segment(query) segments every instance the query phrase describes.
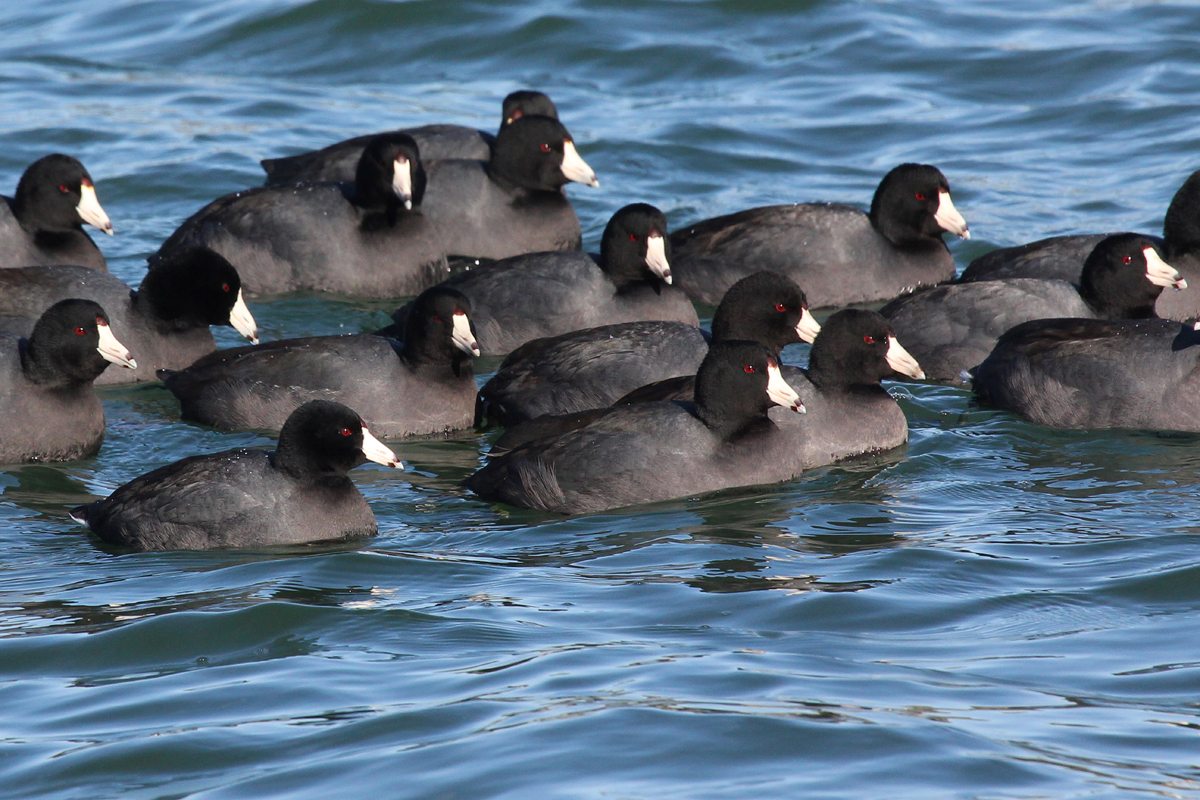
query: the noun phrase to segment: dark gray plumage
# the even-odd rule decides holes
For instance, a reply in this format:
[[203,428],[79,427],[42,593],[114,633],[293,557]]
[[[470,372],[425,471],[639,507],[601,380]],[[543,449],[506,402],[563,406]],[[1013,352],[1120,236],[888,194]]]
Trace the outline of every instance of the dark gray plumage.
[[[531,340],[613,323],[652,320],[680,321],[693,326],[700,324],[693,305],[680,290],[663,282],[670,275],[666,237],[666,219],[659,210],[645,204],[632,204],[614,214],[603,234],[599,262],[583,252],[543,252],[510,258],[452,277],[444,283],[471,298],[473,321],[482,354],[504,355]],[[382,335],[402,336],[406,306],[393,315],[398,324],[381,330]]]
[[[357,163],[365,146],[377,133],[343,141],[319,150],[275,159],[265,159],[261,163],[267,174],[265,186],[276,186],[299,182],[348,182],[353,180]],[[495,137],[488,133],[464,126],[441,124],[432,124],[395,131],[413,137],[426,163],[446,159],[488,160]],[[524,115],[540,115],[558,119],[557,110],[550,98],[540,92],[522,90],[511,93],[503,100],[501,128]]]
[[109,235],[114,234],[111,222],[98,201],[91,176],[76,158],[60,154],[53,154],[37,160],[24,171],[13,198],[0,196],[0,267],[71,264],[106,271],[106,259],[81,226],[86,223]]
[[238,269],[246,295],[263,296],[304,290],[373,297],[398,297],[417,294],[450,274],[436,229],[420,209],[426,180],[415,143],[407,136],[396,134],[375,137],[363,152],[354,184],[312,183],[246,190],[217,199],[192,216],[164,243],[152,263],[182,246],[203,245],[221,254]]
[[587,426],[558,436],[535,440],[491,459],[464,484],[481,497],[527,508],[575,514],[687,496],[725,488],[782,481],[799,473],[784,464],[783,439],[765,413],[775,403],[799,407],[796,395],[779,377],[777,364],[766,348],[754,342],[724,342],[711,347],[698,376],[695,404],[653,403],[611,409]]
[[1088,257],[1079,287],[1065,281],[1026,279],[993,280],[940,286],[895,300],[880,310],[932,380],[962,382],[964,372],[978,365],[990,353],[1000,335],[1013,326],[1030,320],[1062,317],[1124,319],[1155,317],[1155,302],[1165,286],[1177,284],[1180,275],[1161,259],[1151,238],[1135,234],[1119,234],[1102,240]]
[[373,536],[377,531],[374,514],[346,472],[368,459],[401,468],[393,453],[376,440],[355,412],[341,404],[315,400],[297,409],[284,424],[276,451],[241,449],[191,457],[154,470],[118,488],[109,497],[74,509],[71,515],[107,542],[138,551],[262,547]]
[[968,226],[951,202],[947,180],[937,168],[927,165],[903,164],[888,172],[876,190],[869,214],[849,205],[814,203],[761,207],[680,227],[671,237],[679,286],[697,301],[715,305],[732,284],[749,273],[765,269],[782,273],[804,287],[812,307],[829,307],[890,299],[918,287],[936,284],[954,277],[954,262],[941,237],[945,231],[969,238]]
[[1030,422],[1050,427],[1084,429],[1125,428],[1188,431],[1200,431],[1200,334],[1187,325],[1169,320],[1115,320],[1057,319],[1028,322],[1006,332],[976,371],[974,388],[982,403],[1014,412]]
[[31,267],[0,270],[0,330],[25,337],[31,332],[38,316],[55,302],[69,298],[89,299],[100,303],[123,341],[137,356],[137,369],[106,370],[95,380],[96,385],[156,381],[157,369],[182,369],[216,348],[209,325],[232,325],[256,343],[257,327],[242,299],[237,271],[221,256],[203,248],[183,248],[172,253],[146,275],[137,291],[106,272],[74,266]]
[[378,435],[388,438],[437,433],[470,427],[474,418],[476,387],[470,360],[474,343],[469,321],[470,301],[458,292],[436,286],[419,295],[408,321],[408,335],[405,345],[380,336],[327,336],[285,340],[212,353],[183,371],[160,373],[165,385],[181,402],[183,418],[227,430],[279,430],[291,412],[309,400],[318,399],[338,401],[362,410]]
[[92,384],[110,363],[136,366],[129,353],[110,331],[104,310],[94,301],[73,299],[57,302],[41,315],[27,339],[0,333],[0,412],[4,421],[0,428],[0,464],[30,461],[63,461],[89,457],[98,451],[105,435],[105,414]]
[[505,126],[497,136],[488,161],[451,159],[430,163],[428,170],[428,186],[422,209],[437,228],[448,254],[497,259],[528,253],[558,250],[578,250],[581,246],[581,228],[576,214],[561,188],[571,180],[598,187],[595,174],[577,153],[571,135],[556,119],[542,116],[524,116]]
[[[532,341],[513,351],[480,391],[481,406],[487,417],[508,427],[546,414],[565,414],[610,405],[625,394],[648,383],[678,376],[693,376],[708,348],[707,335],[693,326],[676,322],[633,322],[599,327]],[[808,312],[805,295],[794,282],[778,273],[760,272],[743,279],[732,287],[716,310],[712,325],[712,340],[747,340],[761,343],[777,356],[782,347],[805,339],[811,342],[819,327]]]
[[[1112,234],[1084,234],[1053,237],[1018,246],[996,249],[972,261],[960,277],[959,282],[985,281],[1020,277],[1079,281],[1084,262],[1095,245]],[[1200,285],[1200,169],[1190,175],[1173,197],[1165,216],[1162,238],[1150,237],[1165,259],[1193,286]],[[1159,317],[1181,321],[1195,320],[1200,314],[1200,290],[1194,288],[1180,292],[1163,292],[1154,307]]]

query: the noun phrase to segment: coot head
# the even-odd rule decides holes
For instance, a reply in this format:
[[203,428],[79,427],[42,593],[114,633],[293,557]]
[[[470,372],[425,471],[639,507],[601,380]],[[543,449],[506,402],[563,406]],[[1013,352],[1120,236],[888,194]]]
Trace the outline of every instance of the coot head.
[[777,355],[782,348],[802,340],[811,344],[822,329],[809,311],[805,294],[795,282],[782,274],[770,271],[760,271],[738,281],[725,294],[713,317],[712,332],[714,341],[733,340],[748,340],[760,342]]
[[906,163],[896,167],[883,178],[873,198],[869,214],[872,224],[884,236],[898,246],[904,246],[932,238],[939,239],[942,233],[949,232],[966,239],[970,238],[969,228],[962,216],[954,206],[946,178],[937,168],[929,165]]
[[596,187],[600,186],[594,172],[577,152],[571,135],[558,120],[549,117],[527,115],[516,120],[500,129],[493,146],[490,169],[495,176],[517,186],[533,190],[556,191],[568,182],[573,181]]
[[412,304],[405,322],[405,353],[411,359],[439,362],[455,362],[481,354],[470,320],[471,301],[464,293],[447,286],[435,286],[422,292]]
[[516,120],[526,116],[542,116],[558,119],[557,108],[548,96],[541,92],[528,90],[517,90],[505,97],[502,107],[502,128]]
[[827,319],[812,347],[807,372],[810,380],[819,388],[826,389],[860,386],[877,386],[881,380],[893,377],[894,373],[921,380],[926,377],[916,360],[901,346],[886,319],[876,312],[859,309],[846,309],[836,312]]
[[659,280],[670,285],[672,281],[670,266],[670,245],[665,215],[658,209],[643,202],[622,207],[611,217],[602,236],[600,251],[600,262],[605,271],[619,288],[649,280]]
[[391,450],[373,436],[356,412],[339,403],[323,400],[312,400],[297,408],[288,418],[282,427],[275,455],[275,466],[296,477],[343,476],[351,469],[369,460],[391,467],[402,469],[403,465]]
[[1108,237],[1098,243],[1085,261],[1080,280],[1080,293],[1086,303],[1106,319],[1139,319],[1155,317],[1155,302],[1165,287],[1186,288],[1187,284],[1177,271],[1163,260],[1162,254],[1152,240],[1140,234],[1124,233]]
[[805,409],[797,393],[782,377],[777,360],[761,343],[741,341],[725,341],[712,345],[697,371],[694,396],[697,414],[707,427],[723,435],[728,435],[766,418],[767,411],[776,404],[804,414]]
[[401,133],[387,133],[373,137],[363,151],[356,169],[355,191],[357,204],[364,207],[403,208],[410,209],[421,204],[426,187],[426,175],[420,160],[417,143],[411,136]]
[[22,358],[24,372],[35,384],[64,385],[90,382],[96,379],[111,362],[127,368],[136,368],[136,362],[126,347],[119,342],[109,327],[108,316],[100,305],[90,300],[68,299],[54,304],[39,318],[25,343]]
[[14,214],[28,231],[66,232],[80,227],[84,222],[111,236],[114,232],[110,219],[98,202],[92,177],[77,159],[63,154],[52,154],[37,160],[26,169],[19,182],[14,198]]
[[145,304],[152,318],[164,321],[170,328],[183,330],[212,325],[230,325],[254,344],[259,342],[257,325],[244,300],[238,271],[221,255],[202,245],[187,245],[169,251],[155,262],[137,291],[136,302],[140,305]]

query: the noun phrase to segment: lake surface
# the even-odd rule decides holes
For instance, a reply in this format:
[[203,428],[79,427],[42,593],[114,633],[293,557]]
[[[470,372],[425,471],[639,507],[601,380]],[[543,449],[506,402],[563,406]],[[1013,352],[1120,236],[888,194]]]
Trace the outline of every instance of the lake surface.
[[[509,798],[1073,798],[1200,797],[1200,436],[1143,432],[1052,432],[976,406],[964,390],[897,383],[912,432],[907,449],[786,483],[571,519],[482,504],[458,488],[493,433],[397,443],[406,474],[369,466],[353,473],[380,521],[377,538],[351,545],[268,552],[112,554],[70,520],[65,510],[185,455],[271,441],[180,424],[176,401],[160,387],[104,391],[110,434],[98,458],[64,465],[11,467],[0,472],[0,789],[5,798]],[[213,197],[262,182],[257,160],[387,128],[444,121],[495,129],[505,93],[531,87],[550,93],[602,188],[569,187],[591,248],[616,207],[639,200],[662,207],[674,226],[756,205],[824,199],[866,205],[883,173],[904,160],[934,163],[944,171],[975,238],[950,245],[961,268],[988,249],[1060,233],[1129,229],[1158,233],[1169,198],[1200,162],[1200,9],[1138,2],[784,2],[780,0],[512,2],[10,0],[0,7],[0,191],[11,193],[25,165],[52,150],[76,154],[88,167],[118,235],[96,238],[119,278],[138,283],[147,257],[179,223]],[[265,338],[374,329],[395,305],[300,298],[251,305]]]

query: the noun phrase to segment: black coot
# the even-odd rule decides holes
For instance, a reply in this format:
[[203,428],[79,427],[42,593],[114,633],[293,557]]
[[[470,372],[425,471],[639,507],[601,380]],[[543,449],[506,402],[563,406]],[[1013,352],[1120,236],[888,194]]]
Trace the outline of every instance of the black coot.
[[420,208],[427,180],[413,139],[399,133],[375,137],[361,155],[354,184],[313,183],[274,188],[257,188],[221,197],[192,216],[163,244],[156,258],[162,258],[178,247],[204,245],[223,255],[238,269],[245,292],[252,297],[306,290],[372,297],[396,297],[416,294],[448,276],[449,271],[437,231]]
[[369,536],[377,532],[376,520],[366,501],[346,473],[367,460],[402,469],[394,453],[375,438],[356,412],[338,403],[316,399],[295,410],[283,426],[276,450],[241,449],[190,457],[152,471],[116,489],[109,497],[73,509],[72,516],[107,542],[140,551],[256,547],[297,544]]
[[81,163],[70,155],[52,154],[36,161],[25,170],[13,197],[3,197],[0,206],[0,267],[71,264],[101,270],[107,270],[105,257],[81,226],[86,223],[111,236],[115,232],[108,216],[98,202],[93,180]]
[[429,164],[428,183],[423,209],[438,229],[448,255],[497,259],[528,253],[556,250],[578,250],[581,246],[581,228],[575,212],[563,191],[564,185],[572,181],[598,187],[596,175],[578,154],[571,136],[558,120],[542,116],[524,116],[501,129],[488,160],[449,159]]
[[[613,323],[644,320],[672,320],[695,326],[700,323],[690,300],[672,282],[665,219],[660,210],[645,204],[634,204],[620,209],[610,220],[604,232],[598,262],[584,252],[541,252],[505,259],[453,277],[444,284],[460,291],[471,299],[474,325],[482,354],[504,355],[531,340]],[[398,323],[382,330],[383,335],[402,336],[407,305],[392,316]]]
[[160,373],[166,387],[181,400],[183,418],[227,430],[279,430],[292,411],[311,399],[337,400],[362,411],[383,438],[435,433],[470,427],[474,417],[476,387],[470,358],[478,353],[469,318],[470,300],[450,288],[433,287],[416,298],[404,345],[387,338],[367,335],[327,336],[285,340],[212,353],[185,370]]
[[776,360],[764,346],[748,342],[723,342],[712,346],[701,365],[697,379],[695,403],[648,403],[610,409],[593,423],[559,436],[534,440],[492,459],[465,482],[466,487],[485,499],[533,509],[575,514],[687,496],[725,488],[784,481],[799,473],[787,466],[786,441],[766,413],[773,404],[803,410],[795,391],[782,380]]
[[974,388],[982,403],[1014,412],[1032,423],[1056,428],[1129,428],[1186,431],[1200,431],[1200,334],[1189,325],[1164,319],[1128,320],[1055,319],[1034,321],[1017,326],[1000,337],[993,351],[976,370]]
[[134,369],[136,362],[110,329],[108,319],[100,305],[90,300],[70,299],[57,302],[41,315],[27,339],[0,333],[0,413],[5,421],[0,427],[0,463],[73,460],[94,455],[99,449],[105,434],[105,414],[92,384],[111,362]]
[[941,237],[945,231],[969,239],[968,226],[952,203],[947,180],[937,167],[905,163],[888,172],[877,189],[868,214],[847,204],[809,203],[756,208],[680,227],[671,237],[679,285],[695,300],[714,305],[734,282],[752,272],[765,269],[785,274],[804,288],[813,307],[829,307],[890,299],[918,287],[935,284],[954,278],[955,263]]

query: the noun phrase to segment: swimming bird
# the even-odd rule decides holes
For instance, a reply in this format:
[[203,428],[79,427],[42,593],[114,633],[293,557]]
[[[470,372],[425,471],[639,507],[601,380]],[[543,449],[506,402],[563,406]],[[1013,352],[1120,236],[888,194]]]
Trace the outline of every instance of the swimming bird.
[[1082,429],[1125,428],[1200,432],[1200,334],[1190,325],[1163,319],[1119,320],[1053,319],[1027,322],[1006,332],[974,374],[974,389],[982,404],[1011,411],[1028,421],[1048,427]]
[[106,259],[81,226],[86,223],[110,236],[115,233],[110,219],[98,201],[93,180],[88,172],[76,158],[62,154],[51,154],[35,161],[23,173],[13,197],[3,196],[0,205],[0,267],[71,264],[106,271]]
[[448,255],[495,259],[536,252],[556,250],[578,250],[581,246],[581,228],[577,217],[562,188],[570,181],[596,187],[600,185],[594,173],[577,151],[572,136],[558,120],[543,116],[523,116],[500,129],[488,160],[449,159],[430,163],[423,211],[436,226]]
[[368,460],[401,470],[403,466],[392,451],[373,436],[357,413],[342,404],[316,399],[293,411],[284,425],[275,451],[244,448],[186,458],[145,474],[116,489],[109,497],[72,509],[71,516],[108,543],[140,551],[262,547],[358,538],[376,534],[378,525],[368,503],[346,473]]
[[[693,306],[683,293],[673,286],[665,215],[653,206],[638,203],[623,207],[612,216],[603,233],[598,261],[578,250],[534,253],[505,259],[450,278],[443,284],[462,292],[471,300],[474,325],[481,352],[486,355],[504,355],[530,340],[607,324],[643,320],[674,320],[698,327],[699,321]],[[382,330],[383,335],[402,336],[407,306],[392,314],[397,323]]]
[[385,439],[443,432],[470,427],[474,418],[476,387],[470,358],[479,352],[470,324],[471,302],[465,295],[447,287],[433,287],[420,294],[408,319],[405,343],[373,335],[324,336],[281,340],[254,346],[214,352],[184,370],[159,372],[164,384],[181,402],[183,418],[225,430],[279,430],[292,411],[311,399],[337,400],[360,410],[371,420],[374,430]]
[[750,272],[766,269],[787,275],[804,288],[814,308],[887,300],[920,286],[936,284],[954,277],[954,261],[941,237],[946,232],[969,239],[969,227],[952,202],[947,179],[935,166],[905,163],[891,170],[880,183],[867,214],[849,204],[811,203],[760,207],[683,226],[671,236],[678,284],[696,301],[714,305],[732,284]]
[[437,231],[420,208],[427,183],[418,150],[412,138],[402,134],[386,134],[373,138],[360,157],[354,184],[314,183],[248,190],[220,197],[190,217],[169,237],[151,263],[186,245],[203,245],[219,253],[238,269],[245,293],[252,297],[305,290],[371,297],[398,297],[416,294],[448,276],[449,271]]
[[5,421],[0,427],[0,464],[33,461],[66,461],[88,457],[98,452],[105,434],[104,410],[92,384],[110,363],[136,369],[136,361],[110,329],[108,318],[101,306],[91,300],[71,299],[56,302],[40,316],[28,339],[0,333],[0,413]]
[[111,274],[77,266],[47,266],[0,269],[0,330],[18,335],[29,335],[40,313],[57,301],[75,297],[96,301],[104,308],[112,326],[121,332],[122,339],[138,356],[137,368],[105,371],[94,381],[97,385],[155,381],[158,369],[182,369],[216,348],[210,325],[229,325],[254,343],[258,342],[257,326],[242,296],[238,273],[223,257],[206,248],[188,247],[173,251],[146,274],[136,291]]
[[590,424],[562,435],[533,440],[493,458],[465,482],[466,487],[484,499],[529,508],[569,514],[578,514],[699,494],[720,489],[788,480],[799,472],[786,465],[785,440],[766,413],[774,403],[796,411],[804,410],[795,391],[782,380],[777,362],[764,346],[750,342],[724,342],[713,345],[699,368],[695,403],[647,403],[613,408]]
[[[380,134],[355,137],[318,150],[280,158],[262,160],[261,164],[267,174],[265,186],[276,186],[300,182],[348,182],[354,180],[356,166],[363,150],[372,138]],[[490,157],[490,148],[496,137],[486,132],[463,126],[443,124],[433,124],[394,131],[413,137],[425,162],[447,159],[471,159],[485,161]],[[502,103],[501,128],[526,115],[538,115],[558,119],[557,109],[548,96],[538,91],[521,90],[510,93]]]

